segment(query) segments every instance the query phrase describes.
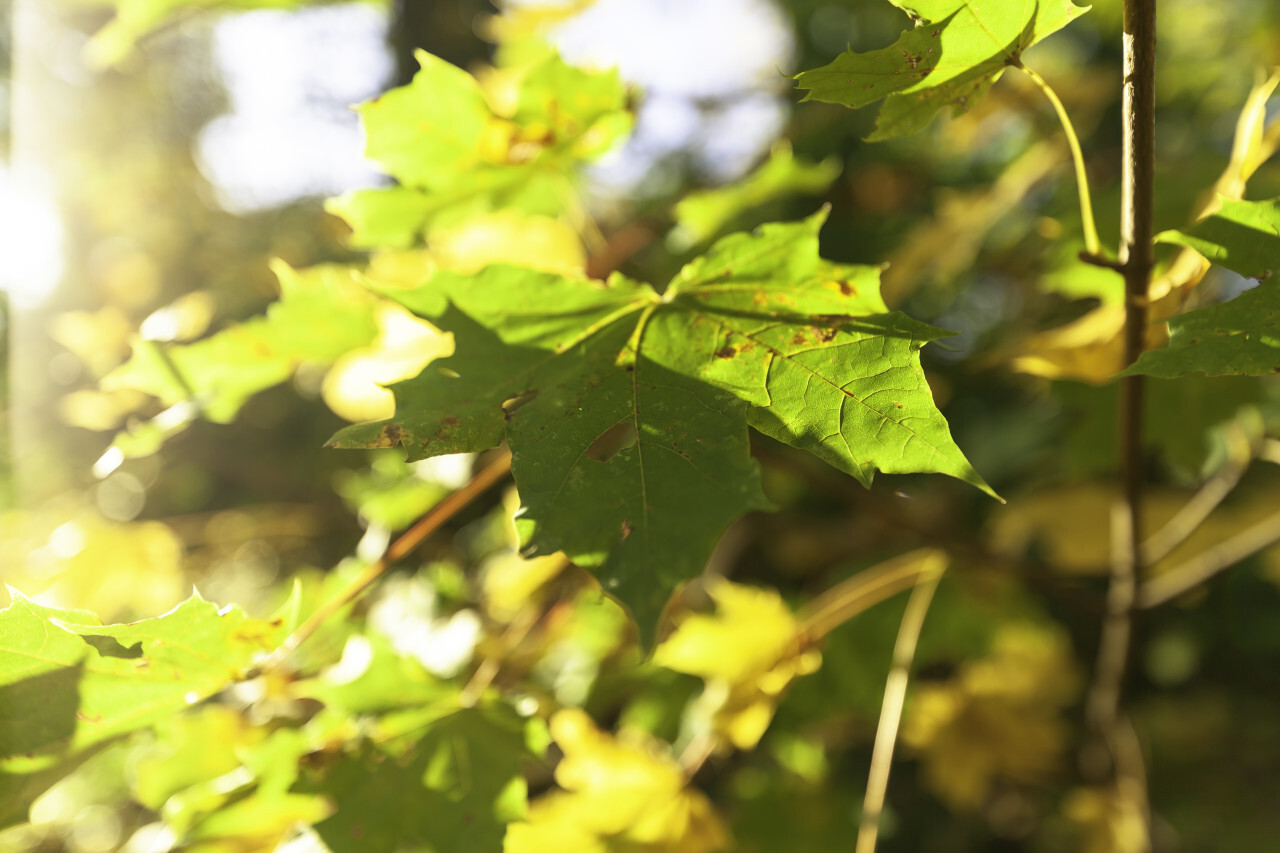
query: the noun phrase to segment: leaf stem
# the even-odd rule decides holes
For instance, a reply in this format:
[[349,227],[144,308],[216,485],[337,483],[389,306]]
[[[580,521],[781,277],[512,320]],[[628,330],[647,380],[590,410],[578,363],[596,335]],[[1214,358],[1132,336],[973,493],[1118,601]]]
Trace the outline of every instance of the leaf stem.
[[1051,86],[1037,72],[1018,61],[1015,66],[1029,77],[1050,101],[1062,125],[1072,156],[1078,190],[1085,247],[1085,253],[1091,257],[1101,257],[1101,247],[1094,218],[1087,172],[1079,139],[1065,107]]
[[856,844],[855,853],[874,853],[878,837],[893,753],[903,709],[910,668],[914,658],[925,615],[947,562],[945,554],[934,550],[925,559],[919,570],[919,580],[912,593],[903,616],[894,648],[892,668],[887,678],[880,717],[874,742],[871,763]]
[[411,527],[396,539],[379,559],[371,563],[342,589],[319,607],[274,650],[259,664],[251,675],[257,675],[276,668],[331,617],[347,604],[359,596],[392,565],[409,554],[428,537],[490,487],[504,478],[511,469],[511,453],[504,449],[499,457],[491,462],[478,472],[465,484],[428,511]]

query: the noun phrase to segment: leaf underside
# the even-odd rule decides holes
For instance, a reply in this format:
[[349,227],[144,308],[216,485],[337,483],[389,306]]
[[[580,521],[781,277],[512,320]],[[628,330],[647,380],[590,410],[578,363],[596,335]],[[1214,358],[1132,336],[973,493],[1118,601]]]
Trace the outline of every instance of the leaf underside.
[[1193,248],[1212,263],[1223,266],[1243,276],[1261,279],[1259,285],[1224,303],[1193,310],[1169,319],[1170,338],[1166,348],[1145,352],[1123,375],[1143,374],[1163,378],[1173,378],[1192,374],[1253,376],[1280,373],[1280,280],[1275,275],[1280,269],[1280,198],[1254,202],[1223,198],[1221,211],[1185,229],[1163,232],[1156,240]]
[[1023,51],[1089,10],[1066,0],[917,0],[908,4],[894,0],[916,23],[887,48],[861,53],[847,51],[825,66],[797,75],[798,88],[809,90],[805,98],[860,108],[885,98],[870,140],[880,140],[911,134],[925,127],[942,107],[951,105],[956,113],[967,111],[1009,66],[1019,65]]
[[800,223],[774,225],[724,238],[679,273],[663,293],[618,275],[604,283],[506,266],[493,266],[473,277],[440,272],[418,290],[391,296],[454,334],[457,354],[394,386],[398,415],[389,421],[350,427],[336,435],[332,446],[355,448],[403,445],[412,459],[493,447],[506,438],[523,505],[516,519],[523,545],[530,554],[563,551],[578,564],[598,569],[604,587],[631,608],[643,631],[650,629],[673,587],[701,572],[718,537],[736,517],[770,506],[761,489],[758,466],[749,454],[747,426],[816,454],[869,486],[876,470],[892,473],[939,472],[991,491],[956,447],[923,377],[917,352],[924,343],[948,334],[886,309],[879,295],[879,268],[835,265],[818,258],[817,237],[825,212]]

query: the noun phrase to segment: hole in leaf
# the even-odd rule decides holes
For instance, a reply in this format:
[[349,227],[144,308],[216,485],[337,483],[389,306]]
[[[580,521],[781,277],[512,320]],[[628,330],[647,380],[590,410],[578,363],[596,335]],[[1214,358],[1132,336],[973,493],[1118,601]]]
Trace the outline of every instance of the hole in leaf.
[[131,659],[142,657],[141,641],[127,647],[113,637],[102,635],[80,635],[84,642],[94,647],[101,656]]
[[537,389],[532,389],[507,399],[502,403],[502,407],[504,414],[504,419],[509,420],[515,412],[517,410],[537,397],[539,393]]
[[621,452],[635,445],[637,438],[635,425],[631,422],[623,422],[613,426],[597,437],[587,450],[585,455],[590,459],[599,462],[607,462]]

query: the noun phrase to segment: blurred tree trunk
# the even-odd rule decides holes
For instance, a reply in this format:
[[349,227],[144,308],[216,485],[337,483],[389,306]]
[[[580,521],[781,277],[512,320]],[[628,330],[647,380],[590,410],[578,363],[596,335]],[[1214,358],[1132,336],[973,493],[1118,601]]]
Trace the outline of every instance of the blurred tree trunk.
[[395,15],[389,39],[396,56],[397,85],[409,82],[419,67],[413,52],[421,48],[454,64],[465,68],[487,57],[487,50],[475,37],[475,22],[479,16],[493,13],[492,5],[482,0],[457,0],[453,2],[435,2],[431,0],[396,0]]

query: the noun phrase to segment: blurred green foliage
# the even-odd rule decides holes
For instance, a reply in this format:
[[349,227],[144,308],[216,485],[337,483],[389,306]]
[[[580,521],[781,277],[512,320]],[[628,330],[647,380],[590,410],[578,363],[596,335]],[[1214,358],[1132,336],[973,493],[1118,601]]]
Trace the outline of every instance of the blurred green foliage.
[[[1135,807],[1080,774],[1083,688],[1096,648],[1115,457],[1115,277],[1079,262],[1080,212],[1062,134],[1041,92],[1010,73],[965,112],[890,143],[867,144],[874,117],[816,102],[794,106],[745,179],[714,187],[678,153],[656,163],[636,194],[602,202],[585,165],[644,124],[645,82],[589,73],[546,45],[593,4],[498,8],[465,1],[398,6],[388,40],[450,58],[420,60],[467,99],[468,119],[433,118],[460,164],[449,187],[395,168],[403,186],[362,191],[333,207],[356,222],[356,244],[397,249],[365,257],[315,200],[241,216],[218,208],[189,141],[225,99],[204,49],[211,6],[294,6],[296,2],[206,4],[114,3],[113,20],[82,3],[57,4],[61,64],[25,68],[50,106],[46,144],[69,229],[67,285],[26,322],[41,341],[16,353],[44,383],[38,399],[10,399],[15,426],[39,424],[18,458],[20,502],[2,517],[6,581],[56,607],[16,598],[0,622],[0,756],[6,795],[1,851],[273,850],[284,840],[334,849],[500,850],[508,822],[546,850],[828,850],[851,844],[903,601],[872,605],[809,645],[806,608],[894,556],[928,545],[952,560],[920,638],[881,850],[1134,851]],[[437,331],[401,328],[382,306],[441,267],[467,276],[488,262],[522,260],[560,275],[613,267],[640,281],[665,281],[718,233],[811,215],[822,202],[832,206],[820,254],[841,263],[882,264],[887,306],[958,334],[922,351],[930,386],[960,445],[1008,506],[939,477],[882,476],[870,490],[768,438],[752,437],[775,511],[731,526],[709,563],[736,586],[694,585],[678,593],[658,634],[658,662],[644,660],[633,624],[590,575],[555,555],[522,559],[511,523],[514,494],[478,498],[362,599],[339,610],[283,669],[251,678],[256,655],[357,577],[389,540],[468,479],[472,458],[426,468],[391,455],[321,450],[343,420],[334,390],[357,350],[382,366],[366,384],[395,381],[449,350]],[[1155,850],[1267,851],[1280,830],[1267,783],[1279,773],[1280,554],[1273,546],[1142,619],[1126,699],[1146,761]],[[1201,305],[1217,329],[1256,321],[1274,301],[1275,278],[1219,307],[1275,255],[1266,240],[1243,268],[1195,240],[1217,221],[1189,222],[1231,177],[1251,210],[1280,195],[1276,120],[1262,81],[1280,59],[1280,18],[1268,0],[1162,0],[1158,75],[1157,224],[1215,264],[1161,246],[1162,319]],[[1238,376],[1149,380],[1144,475],[1156,531],[1206,483],[1238,477],[1239,485],[1156,574],[1276,517],[1280,390],[1262,358]],[[1057,89],[1082,139],[1104,246],[1115,244],[1119,153],[1120,0],[1105,0],[1021,57]],[[873,56],[911,26],[895,5],[798,0],[776,5],[794,40],[792,72],[827,65],[845,47]],[[173,664],[201,625],[225,627],[207,680],[156,681],[154,704],[85,706],[139,666]],[[98,482],[87,475],[119,427],[154,439]],[[414,86],[361,109],[364,118],[430,109],[438,87]],[[147,319],[193,291],[207,295],[185,303],[186,332],[140,339]],[[193,600],[158,620],[103,628],[83,607],[110,621],[144,619],[180,602],[193,581],[210,600],[241,603],[254,618]],[[748,93],[777,97],[785,80],[690,102],[689,112],[712,116]],[[555,102],[563,76],[593,82],[601,97],[577,110]],[[104,735],[73,756],[49,745],[109,723]],[[352,204],[361,197],[394,227],[368,228]],[[32,696],[55,710],[30,729]],[[692,666],[698,654],[749,675]],[[1170,322],[1175,347],[1198,315]],[[763,712],[757,747],[740,734]],[[748,645],[768,661],[743,668]],[[182,430],[160,417],[178,405]],[[1243,143],[1241,115],[1257,123]]]

